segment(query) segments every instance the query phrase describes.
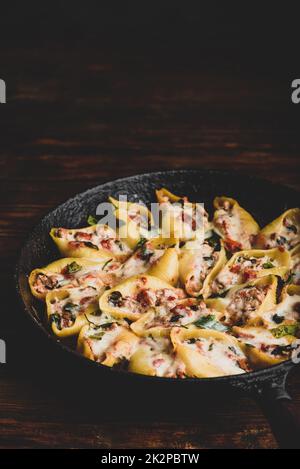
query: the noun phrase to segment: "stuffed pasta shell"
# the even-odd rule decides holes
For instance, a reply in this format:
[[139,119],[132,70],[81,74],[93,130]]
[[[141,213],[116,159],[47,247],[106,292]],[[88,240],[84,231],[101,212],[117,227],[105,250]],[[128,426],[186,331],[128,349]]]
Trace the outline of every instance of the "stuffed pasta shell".
[[179,272],[177,249],[168,247],[168,244],[161,244],[159,239],[147,240],[144,238],[140,240],[137,248],[131,257],[123,264],[119,273],[120,281],[146,272],[163,280],[173,285],[177,284]]
[[187,293],[195,298],[201,295],[206,298],[210,295],[211,289],[211,278],[216,276],[225,264],[227,260],[225,250],[222,244],[217,247],[209,243],[209,241],[202,242],[196,241],[190,241],[185,244],[181,250],[179,265],[179,275],[181,282],[184,286]]
[[171,334],[171,338],[177,355],[182,360],[186,367],[186,376],[204,378],[240,374],[250,370],[247,358],[236,338],[228,334],[214,330],[202,329],[191,329],[173,328]]
[[278,303],[269,308],[265,310],[262,316],[266,328],[275,328],[279,326],[283,326],[283,330],[287,325],[287,329],[293,330],[298,329],[298,325],[300,325],[300,285],[285,285],[281,292],[280,298]]
[[226,249],[231,252],[234,252],[242,250],[251,249],[254,238],[259,231],[259,226],[250,213],[240,206],[236,200],[223,196],[214,198],[214,206],[215,210],[213,220],[213,226],[215,231],[223,238]]
[[189,325],[200,324],[204,327],[210,324],[213,326],[224,316],[221,312],[207,306],[203,300],[198,300],[194,298],[187,298],[182,300],[178,300],[174,306],[170,307],[166,304],[152,308],[139,319],[131,324],[131,328],[137,335],[142,336],[152,335],[153,336],[168,336],[170,333],[173,327],[183,326],[184,327]]
[[[212,222],[202,203],[192,202],[171,192],[164,187],[156,190],[157,204],[148,208],[141,202],[128,202],[126,197],[109,197],[108,213],[113,216],[98,221],[92,216],[88,217],[89,227],[70,229],[60,227],[51,229],[50,235],[63,257],[31,272],[28,279],[31,293],[38,301],[33,300],[32,308],[42,313],[57,341],[66,341],[67,346],[74,347],[76,342],[78,352],[96,363],[140,374],[163,378],[210,378],[242,374],[300,356],[300,208],[289,209],[261,230],[253,217],[233,198],[218,196],[213,199],[214,213]],[[154,191],[147,199],[154,199]],[[208,194],[202,194],[206,202]]]
[[132,321],[136,321],[152,307],[168,305],[170,308],[176,304],[177,300],[181,299],[186,295],[182,289],[172,287],[171,285],[156,277],[148,275],[140,275],[129,279],[121,283],[115,287],[107,291],[101,296],[99,304],[101,310],[110,314],[117,318],[127,318]]
[[99,307],[99,297],[105,289],[105,287],[100,291],[91,286],[64,289],[51,290],[46,296],[46,303],[48,319],[55,335],[59,337],[66,337],[78,334],[82,326],[88,322],[87,316],[97,312]]
[[128,327],[117,322],[109,322],[99,325],[90,323],[82,327],[79,335],[77,347],[78,351],[88,358],[104,365],[111,367],[125,360],[129,360],[137,348],[139,339],[128,328]]
[[276,306],[276,295],[278,282],[277,277],[273,275],[262,277],[246,284],[244,284],[231,288],[224,297],[208,299],[206,303],[210,306],[223,313],[224,317],[224,323],[230,325],[257,324],[263,324],[263,313]]
[[62,258],[42,268],[34,269],[29,276],[29,283],[32,294],[37,298],[44,299],[49,291],[65,288],[71,288],[83,286],[91,286],[98,290],[103,288],[103,286],[113,286],[116,281],[116,273],[120,267],[120,263],[116,262],[111,259],[105,259],[97,262],[90,259],[76,258]]
[[101,259],[104,257],[109,258],[114,258],[120,261],[124,261],[131,253],[131,249],[124,241],[119,238],[113,229],[106,225],[101,224],[98,224],[85,228],[78,229],[52,228],[50,234],[51,237],[57,246],[62,256],[73,257],[79,257]]
[[151,237],[151,231],[154,227],[153,218],[151,213],[145,205],[116,199],[109,196],[109,200],[115,208],[114,215],[117,220],[119,225],[118,230],[118,235],[120,239],[126,240],[127,245],[132,249],[134,249],[141,238],[147,238]]
[[234,286],[243,284],[267,275],[276,275],[284,279],[288,274],[290,266],[290,256],[288,252],[276,248],[269,250],[246,250],[235,253],[227,263],[216,276],[212,279],[211,290],[212,294],[220,295]]
[[286,211],[276,219],[261,230],[257,236],[255,246],[261,249],[271,249],[276,247],[280,247],[285,249],[290,250],[300,243],[300,208],[294,208]]
[[185,365],[176,353],[169,338],[167,337],[148,336],[140,339],[138,348],[131,357],[129,363],[129,371],[145,375],[171,378],[185,378]]
[[296,346],[297,337],[291,334],[289,330],[283,330],[280,326],[273,329],[267,329],[263,327],[249,326],[243,327],[233,326],[233,332],[243,346],[250,363],[253,368],[262,368],[277,364],[289,358]]

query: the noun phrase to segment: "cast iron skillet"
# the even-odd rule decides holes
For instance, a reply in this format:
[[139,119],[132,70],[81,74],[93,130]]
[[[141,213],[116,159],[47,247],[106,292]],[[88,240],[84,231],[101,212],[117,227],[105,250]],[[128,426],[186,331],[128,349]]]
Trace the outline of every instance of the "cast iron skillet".
[[206,379],[188,379],[184,380],[143,376],[111,369],[93,362],[80,355],[74,350],[54,338],[45,322],[43,310],[30,293],[27,277],[32,269],[43,266],[59,257],[48,234],[52,226],[76,227],[85,226],[88,214],[94,214],[99,203],[107,200],[109,194],[115,197],[121,194],[127,194],[130,201],[141,200],[148,204],[155,201],[154,190],[165,186],[176,194],[186,195],[192,200],[203,202],[208,211],[212,213],[212,200],[217,195],[226,195],[237,199],[255,218],[262,227],[288,208],[300,206],[300,193],[289,188],[273,184],[267,181],[231,172],[208,170],[179,170],[138,175],[106,183],[78,195],[61,205],[49,214],[36,226],[22,249],[16,272],[17,290],[20,296],[26,313],[43,333],[77,361],[81,360],[85,367],[92,367],[102,380],[112,375],[118,380],[124,379],[133,386],[139,382],[145,382],[147,386],[171,386],[173,391],[181,386],[181,390],[189,386],[196,386],[200,393],[221,392],[236,389],[250,393],[258,399],[270,421],[275,435],[281,447],[300,448],[300,419],[285,388],[286,378],[294,363],[290,360],[266,369],[241,375]]

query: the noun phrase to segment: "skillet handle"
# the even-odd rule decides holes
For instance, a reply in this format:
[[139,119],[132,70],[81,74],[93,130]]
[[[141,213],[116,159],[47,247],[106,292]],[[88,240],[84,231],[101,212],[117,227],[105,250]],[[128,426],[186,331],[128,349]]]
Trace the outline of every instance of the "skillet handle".
[[262,409],[270,424],[271,428],[280,448],[291,449],[300,449],[300,411],[292,400],[292,399],[286,390],[286,379],[289,372],[289,369],[279,382],[273,382],[269,383],[260,389],[258,394],[257,399]]

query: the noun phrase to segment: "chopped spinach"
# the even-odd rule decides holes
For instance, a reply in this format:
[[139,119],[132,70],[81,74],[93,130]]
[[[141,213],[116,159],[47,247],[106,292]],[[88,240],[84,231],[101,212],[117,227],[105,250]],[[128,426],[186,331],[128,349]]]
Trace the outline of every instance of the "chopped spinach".
[[115,242],[119,248],[121,252],[122,251],[124,250],[124,247],[121,241],[117,239],[116,238]]
[[104,331],[99,328],[98,330],[94,330],[94,332],[88,336],[91,339],[97,340],[101,340],[103,337],[105,333]]
[[268,269],[273,268],[275,267],[273,263],[269,261],[267,262],[262,265],[263,269]]
[[147,241],[147,239],[143,237],[142,236],[138,242],[135,247],[135,251],[139,249],[144,246],[144,245]]
[[101,327],[103,329],[107,329],[111,327],[113,323],[114,322],[106,322],[108,323],[101,324],[100,328]]
[[55,313],[53,314],[51,314],[49,318],[51,324],[54,323],[55,323],[55,324],[60,331],[61,329],[61,316],[59,314]]
[[195,338],[191,338],[187,340],[188,344],[195,344],[197,340]]
[[105,268],[113,259],[112,258],[108,260],[104,263],[104,264],[102,268],[103,271]]
[[72,274],[77,272],[81,270],[83,268],[75,261],[74,261],[66,266],[66,270],[68,274]]
[[216,250],[219,250],[220,246],[220,236],[216,235],[218,234],[214,232],[213,233],[211,237],[207,239],[208,244],[213,248]]
[[288,225],[290,226],[286,226],[286,229],[289,231],[294,232],[292,233],[297,234],[297,227],[294,225]]
[[119,306],[121,302],[122,298],[122,296],[121,292],[117,291],[113,291],[110,295],[109,294],[108,301],[115,306]]
[[286,346],[277,345],[271,352],[271,354],[276,356],[281,355],[286,355],[290,353],[294,348],[292,345],[284,345]]
[[237,355],[237,351],[234,346],[229,346],[228,349],[236,355]]
[[180,320],[183,316],[179,314],[175,314],[177,315],[173,315],[170,320],[170,322],[176,322]]
[[276,328],[271,329],[271,332],[275,338],[281,338],[287,335],[291,335],[295,336],[299,328],[299,324],[298,323],[294,324],[282,325]]
[[194,323],[195,326],[200,328],[218,330],[216,331],[224,332],[229,330],[229,328],[220,322],[216,320],[215,315],[211,314],[202,317],[195,322]]
[[79,309],[79,305],[75,304],[71,302],[69,302],[64,305],[63,310],[66,312],[73,313]]
[[293,278],[295,275],[294,273],[290,273],[286,281],[287,284],[289,284],[293,283]]
[[98,246],[97,246],[91,242],[89,241],[84,241],[84,245],[87,247],[97,250],[99,250]]
[[277,324],[279,324],[283,322],[284,318],[284,317],[279,315],[276,313],[272,316],[272,320]]

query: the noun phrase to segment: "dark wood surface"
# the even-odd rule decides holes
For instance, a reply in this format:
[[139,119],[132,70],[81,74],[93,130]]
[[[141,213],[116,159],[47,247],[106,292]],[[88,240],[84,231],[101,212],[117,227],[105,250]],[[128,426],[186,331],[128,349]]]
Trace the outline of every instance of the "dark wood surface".
[[[1,295],[2,299],[0,335],[7,342],[7,365],[0,365],[0,447],[73,447],[117,448],[158,447],[195,448],[275,448],[276,444],[266,420],[256,403],[246,396],[226,400],[221,395],[214,403],[208,404],[205,412],[190,412],[188,419],[155,415],[134,419],[122,412],[112,418],[88,411],[84,402],[71,399],[59,391],[59,384],[51,388],[54,364],[46,358],[44,347],[24,318],[16,297],[12,275],[19,250],[29,230],[49,210],[78,192],[105,181],[128,175],[162,169],[179,168],[233,168],[245,173],[255,174],[298,189],[300,172],[299,108],[290,102],[290,82],[295,76],[288,48],[276,49],[277,57],[269,39],[252,44],[243,33],[243,25],[231,22],[231,29],[218,19],[223,28],[220,33],[212,33],[204,20],[191,14],[183,18],[185,29],[181,30],[181,16],[173,14],[174,25],[166,30],[162,27],[170,17],[164,12],[159,22],[151,24],[146,18],[129,26],[125,20],[120,26],[97,28],[95,19],[89,29],[87,18],[71,17],[67,33],[62,25],[53,31],[46,20],[28,25],[18,18],[19,35],[16,39],[9,27],[5,30],[10,42],[0,43],[1,75],[7,82],[7,104],[0,106],[0,164],[1,196],[0,203]],[[295,371],[289,380],[290,393],[300,408],[300,374]],[[49,377],[45,366],[51,366]]]

